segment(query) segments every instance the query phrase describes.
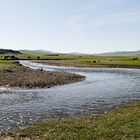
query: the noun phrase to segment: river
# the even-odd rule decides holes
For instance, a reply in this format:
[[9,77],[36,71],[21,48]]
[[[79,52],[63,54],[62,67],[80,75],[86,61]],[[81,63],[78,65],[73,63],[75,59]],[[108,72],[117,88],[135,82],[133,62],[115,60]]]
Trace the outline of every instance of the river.
[[11,129],[16,129],[23,126],[27,126],[27,125],[40,120],[45,120],[50,119],[67,117],[72,116],[79,116],[93,114],[98,114],[103,113],[112,109],[119,105],[138,100],[140,100],[140,69],[135,69],[113,68],[80,68],[66,67],[50,66],[43,64],[34,63],[29,61],[20,61],[21,65],[27,66],[34,69],[42,69],[50,71],[65,71],[77,73],[86,76],[85,80],[80,82],[67,85],[59,86],[54,87],[46,89],[47,88],[39,89],[11,89],[8,93],[4,93],[0,95],[0,132],[5,131]]

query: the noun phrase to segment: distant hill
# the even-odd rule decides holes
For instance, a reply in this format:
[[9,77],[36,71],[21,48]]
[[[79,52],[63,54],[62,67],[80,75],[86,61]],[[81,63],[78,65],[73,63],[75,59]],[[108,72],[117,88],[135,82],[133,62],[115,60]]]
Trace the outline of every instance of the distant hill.
[[140,56],[140,50],[138,51],[128,51],[124,52],[126,51],[122,52],[121,51],[119,52],[111,52],[98,54],[96,55],[107,56]]
[[85,53],[77,52],[72,52],[67,54],[78,55],[91,55],[89,53]]
[[18,50],[22,53],[27,54],[51,54],[55,52],[44,50]]
[[19,51],[12,50],[10,49],[0,49],[0,54],[21,54],[21,52]]

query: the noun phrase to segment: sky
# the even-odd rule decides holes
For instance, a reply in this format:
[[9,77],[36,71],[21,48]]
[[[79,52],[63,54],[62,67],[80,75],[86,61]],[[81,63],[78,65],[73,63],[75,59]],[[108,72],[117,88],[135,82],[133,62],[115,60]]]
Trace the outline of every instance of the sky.
[[0,48],[9,49],[14,49],[18,50],[21,49],[38,50],[42,49],[57,52],[71,52],[94,53],[98,53],[116,51],[131,51],[140,50],[140,0],[0,0]]

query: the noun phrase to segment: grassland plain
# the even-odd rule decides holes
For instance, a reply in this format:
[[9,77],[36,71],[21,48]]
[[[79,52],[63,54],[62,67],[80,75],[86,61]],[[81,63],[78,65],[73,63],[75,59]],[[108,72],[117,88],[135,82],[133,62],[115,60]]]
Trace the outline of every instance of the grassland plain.
[[27,139],[38,140],[139,140],[140,138],[140,102],[134,102],[136,103],[131,103],[119,107],[110,112],[100,115],[93,115],[84,117],[74,118],[67,118],[59,120],[52,120],[48,121],[38,122],[26,128],[21,129],[16,131],[17,132],[9,132],[1,135],[1,139],[8,138],[10,138],[16,140],[23,140]]
[[[18,54],[14,55],[14,56],[20,60],[40,60],[37,62],[44,63],[52,65],[68,66],[85,67],[125,67],[136,68],[140,68],[140,56],[101,56],[87,55],[63,54],[35,54],[32,53],[28,54]],[[10,56],[6,59],[11,59],[10,55],[11,56],[13,56],[13,54],[1,54],[0,57],[0,59],[4,60],[5,58],[5,56]]]
[[51,65],[65,66],[69,66],[84,67],[121,67],[136,68],[140,68],[140,57],[124,56],[84,56],[86,55],[81,56],[73,55],[75,56],[69,55],[64,56],[66,55],[62,55],[53,57],[51,56],[47,57],[47,60],[38,60],[37,62],[43,63]]

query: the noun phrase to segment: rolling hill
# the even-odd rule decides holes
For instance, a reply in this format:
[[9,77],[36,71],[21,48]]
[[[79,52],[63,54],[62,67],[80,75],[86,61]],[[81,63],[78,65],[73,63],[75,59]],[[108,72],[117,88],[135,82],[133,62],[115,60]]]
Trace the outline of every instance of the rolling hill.
[[52,54],[53,52],[52,51],[42,50],[19,50],[21,53],[26,54]]
[[140,56],[140,50],[138,51],[128,51],[124,52],[126,51],[122,52],[111,52],[98,54],[96,55],[107,56]]
[[19,51],[17,51],[9,49],[0,49],[0,54],[23,54]]

